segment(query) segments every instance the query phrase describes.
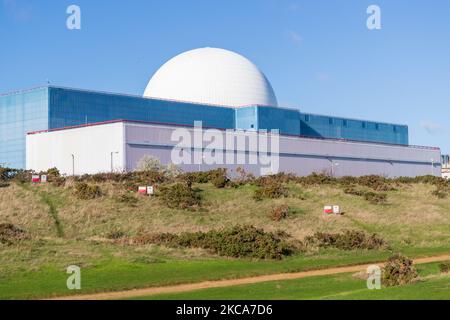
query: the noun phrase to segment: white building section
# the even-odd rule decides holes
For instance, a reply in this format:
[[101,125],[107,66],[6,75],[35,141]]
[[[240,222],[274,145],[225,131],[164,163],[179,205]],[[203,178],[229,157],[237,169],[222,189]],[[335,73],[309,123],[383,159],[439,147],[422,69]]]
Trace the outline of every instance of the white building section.
[[149,82],[143,97],[167,100],[173,100],[232,107],[239,107],[253,105],[271,106],[276,107],[278,103],[273,88],[263,73],[248,59],[236,53],[227,50],[215,48],[200,48],[183,53],[173,58],[166,63],[157,71]]
[[60,130],[42,133],[35,133],[27,135],[26,144],[27,151],[26,162],[26,167],[32,169],[37,172],[44,171],[55,167],[59,169],[62,174],[71,175],[93,174],[101,172],[110,172],[112,168],[115,172],[124,171],[125,165],[124,124],[120,122]]

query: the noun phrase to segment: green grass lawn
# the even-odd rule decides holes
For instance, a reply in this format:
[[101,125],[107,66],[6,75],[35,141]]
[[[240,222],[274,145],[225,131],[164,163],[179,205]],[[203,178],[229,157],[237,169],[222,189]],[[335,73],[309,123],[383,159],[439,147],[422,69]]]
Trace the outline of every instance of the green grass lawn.
[[[158,248],[149,249],[143,252],[134,250],[128,246],[121,247],[127,253],[118,254],[118,248],[114,245],[99,243],[95,245],[83,243],[59,244],[45,244],[40,248],[29,248],[29,252],[11,260],[14,264],[18,258],[23,261],[19,268],[12,266],[8,272],[3,264],[0,279],[0,299],[19,299],[40,298],[108,291],[112,291],[198,282],[208,280],[232,279],[258,275],[311,270],[337,266],[352,265],[386,260],[392,253],[384,251],[343,251],[332,249],[327,249],[308,256],[299,255],[279,261],[267,261],[243,259],[210,258],[184,259],[174,259]],[[82,274],[82,290],[76,291],[69,291],[66,286],[67,275],[66,267],[72,264],[80,266]],[[407,252],[410,257],[417,257],[435,255],[448,252],[447,248],[427,249],[424,253],[420,250]],[[34,261],[35,257],[28,255],[46,256],[48,262],[43,262],[35,267],[26,266],[26,260]],[[96,250],[85,256],[81,255],[82,250],[93,250],[92,246]],[[0,257],[4,256],[7,252],[1,252]],[[76,255],[70,255],[73,250]],[[16,253],[11,249],[10,254]]]
[[342,274],[330,276],[323,276],[283,281],[277,281],[231,287],[207,289],[183,293],[158,295],[139,298],[145,300],[184,300],[188,299],[209,300],[219,299],[228,300],[232,299],[243,300],[262,300],[267,299],[272,300],[285,299],[289,300],[326,299],[336,300],[381,299],[391,300],[422,299],[445,300],[450,299],[450,274],[441,275],[437,263],[417,266],[421,279],[416,283],[407,286],[383,288],[379,290],[368,290],[365,281],[350,274]]

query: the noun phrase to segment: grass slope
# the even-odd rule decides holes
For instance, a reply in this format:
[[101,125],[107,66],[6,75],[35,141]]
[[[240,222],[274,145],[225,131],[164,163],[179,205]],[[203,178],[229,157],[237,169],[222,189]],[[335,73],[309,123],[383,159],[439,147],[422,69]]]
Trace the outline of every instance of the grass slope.
[[[168,209],[156,199],[137,197],[137,204],[128,204],[120,201],[120,194],[124,193],[111,183],[100,184],[105,196],[94,200],[81,201],[74,197],[70,185],[60,188],[50,185],[19,185],[12,183],[10,187],[0,188],[0,223],[11,223],[24,229],[32,236],[32,240],[7,246],[0,244],[0,298],[32,298],[74,294],[66,289],[66,267],[72,264],[82,267],[82,291],[75,294],[101,291],[126,289],[284,272],[288,272],[384,260],[392,253],[387,251],[357,251],[321,250],[288,258],[281,261],[261,261],[219,258],[203,250],[191,249],[172,249],[151,245],[137,247],[115,244],[107,239],[109,234],[119,231],[131,236],[149,232],[162,232],[205,231],[237,224],[251,224],[269,231],[284,230],[299,239],[316,231],[337,232],[347,229],[354,229],[377,233],[391,244],[393,252],[402,252],[412,257],[434,255],[450,251],[448,240],[450,233],[450,203],[448,199],[438,199],[432,196],[433,187],[425,184],[400,185],[396,191],[388,191],[388,205],[372,205],[360,197],[345,194],[341,188],[332,186],[318,186],[304,187],[294,184],[287,185],[291,195],[287,198],[257,202],[252,199],[254,186],[245,186],[235,189],[217,189],[209,184],[196,185],[201,191],[205,205],[198,211]],[[280,204],[288,204],[292,210],[291,217],[275,223],[268,218],[269,211]],[[344,216],[326,216],[322,213],[323,205],[339,203],[345,212]]]

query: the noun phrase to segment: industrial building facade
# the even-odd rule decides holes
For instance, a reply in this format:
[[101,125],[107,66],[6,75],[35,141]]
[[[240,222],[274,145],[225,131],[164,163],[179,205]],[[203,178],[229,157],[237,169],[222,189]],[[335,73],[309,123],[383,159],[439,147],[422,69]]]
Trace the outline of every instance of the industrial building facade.
[[27,133],[102,122],[121,119],[156,123],[192,126],[195,121],[203,121],[203,126],[221,129],[265,130],[280,129],[280,134],[309,138],[340,139],[391,144],[408,145],[408,126],[342,118],[304,113],[297,110],[263,106],[253,106],[234,108],[146,98],[135,96],[80,90],[48,86],[0,96],[0,165],[16,168],[26,168],[26,145],[25,141]]
[[[194,148],[188,144],[179,146],[172,138],[173,132],[181,127],[150,123],[118,120],[108,122],[27,134],[27,167],[41,172],[55,166],[63,173],[69,175],[89,174],[113,171],[118,172],[134,170],[139,160],[146,155],[156,156],[164,164],[171,163],[173,150],[188,153],[190,158],[197,152],[209,152],[207,143],[203,143],[200,148]],[[241,162],[235,161],[231,164],[186,163],[181,165],[181,169],[188,171],[208,170],[225,166],[231,174],[239,167],[256,175],[260,175],[264,166],[267,172],[282,172],[306,175],[316,172],[339,176],[351,175],[356,176],[372,174],[390,177],[440,174],[440,164],[437,160],[434,164],[431,159],[440,159],[440,149],[409,146],[340,140],[298,137],[289,135],[280,135],[278,152],[270,154],[277,159],[276,167],[270,162],[263,164],[259,162],[252,164],[249,158],[251,154],[258,154],[258,149],[248,146],[241,149],[235,146],[231,148],[224,147],[220,152],[224,154],[231,154],[236,160],[238,152],[244,154],[245,160]],[[241,131],[234,131],[233,135],[238,136]],[[191,133],[195,128],[185,127]]]

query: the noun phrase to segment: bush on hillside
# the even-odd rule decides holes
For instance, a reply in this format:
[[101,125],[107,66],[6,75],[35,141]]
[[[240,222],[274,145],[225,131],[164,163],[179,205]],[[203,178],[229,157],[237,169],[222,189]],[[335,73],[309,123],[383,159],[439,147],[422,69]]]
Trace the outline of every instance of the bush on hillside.
[[100,187],[96,185],[91,185],[83,182],[79,182],[75,184],[74,191],[75,196],[79,199],[84,200],[89,200],[97,198],[102,196],[102,192]]
[[211,183],[217,188],[224,188],[229,184],[230,180],[227,176],[227,170],[225,169],[216,169],[218,170],[211,171],[210,174]]
[[374,205],[383,204],[387,203],[387,194],[383,193],[367,192],[365,192],[364,195],[364,199]]
[[382,284],[388,287],[395,286],[399,286],[409,284],[413,282],[418,278],[418,274],[413,265],[413,261],[410,259],[400,254],[398,254],[389,258],[383,269],[382,278]]
[[358,189],[353,186],[349,186],[344,189],[344,193],[346,194],[358,196],[363,197],[364,199],[372,204],[376,205],[381,204],[385,204],[387,201],[387,194],[383,193],[378,193],[361,189]]
[[354,230],[346,230],[342,233],[326,233],[318,232],[311,236],[306,237],[304,241],[307,245],[311,246],[324,247],[334,247],[343,250],[354,250],[356,249],[373,250],[383,249],[388,248],[386,242],[376,234],[367,234],[363,232]]
[[281,259],[285,256],[290,255],[297,250],[293,244],[287,241],[288,235],[284,233],[272,233],[250,226],[236,226],[231,228],[215,231],[188,233],[183,233],[179,235],[167,234],[148,235],[134,238],[132,242],[138,244],[145,244],[152,243],[174,247],[199,248],[205,249],[217,254],[224,256],[238,258],[277,259]]
[[166,186],[161,186],[158,193],[158,196],[166,206],[170,208],[185,209],[190,208],[197,207],[201,205],[201,197],[192,187],[185,183],[177,183],[172,185]]
[[440,264],[439,263],[439,268],[441,273],[450,273],[450,262],[444,262]]
[[325,185],[329,185],[337,183],[337,179],[327,174],[321,173],[320,174],[316,173],[312,173],[311,175],[303,177],[300,177],[296,180],[300,183],[306,186]]
[[270,211],[269,216],[270,219],[277,222],[287,218],[289,215],[290,210],[289,206],[285,205],[281,205],[274,208]]
[[0,182],[0,188],[6,188],[10,186],[10,184],[6,182]]
[[138,199],[134,194],[128,193],[124,193],[119,195],[115,198],[117,202],[121,203],[126,204],[133,207],[138,203]]
[[432,195],[439,199],[443,199],[447,198],[450,192],[450,187],[441,185],[437,185],[435,190],[433,192],[432,190]]
[[288,196],[288,190],[284,187],[282,183],[275,179],[268,177],[264,177],[267,179],[258,179],[258,188],[254,192],[253,198],[257,201],[260,201],[266,198],[275,199]]
[[3,244],[10,245],[18,241],[24,240],[29,238],[28,234],[23,230],[12,224],[8,223],[4,223],[0,224],[0,243]]

